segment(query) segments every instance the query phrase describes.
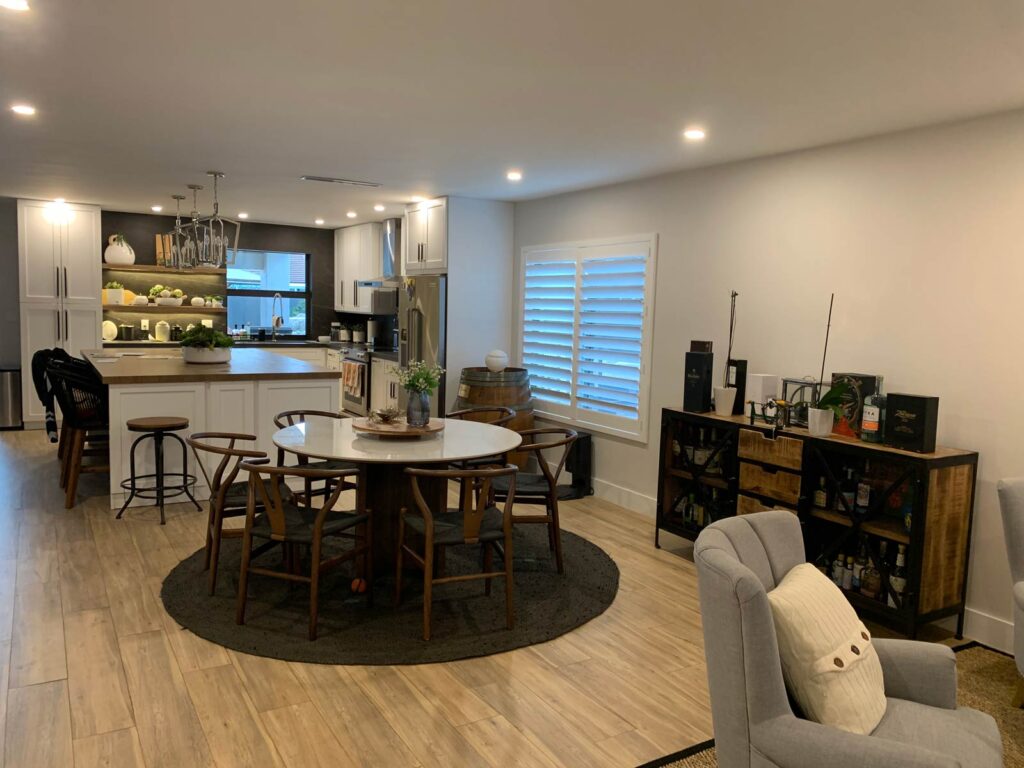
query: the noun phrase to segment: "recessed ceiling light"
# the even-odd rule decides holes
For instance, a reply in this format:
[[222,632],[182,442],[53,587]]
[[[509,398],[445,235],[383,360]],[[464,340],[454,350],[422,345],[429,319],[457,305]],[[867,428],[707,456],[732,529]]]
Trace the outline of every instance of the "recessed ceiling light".
[[420,203],[424,202],[426,198],[422,196],[418,195],[414,195],[409,199],[414,203]]
[[691,141],[701,141],[707,136],[703,129],[695,127],[684,129],[683,135],[686,140]]
[[506,177],[508,181],[515,182],[521,181],[523,177],[522,171],[515,169],[511,169],[506,173]]
[[243,220],[248,218],[249,214],[246,212],[241,212],[239,213],[238,214],[238,218]]
[[19,115],[26,116],[32,116],[36,114],[36,110],[33,106],[25,104],[15,104],[10,107],[12,111]]
[[29,11],[29,5],[27,0],[0,0],[0,7],[11,10],[18,11]]
[[151,205],[151,210],[155,213],[160,213],[163,209],[164,208],[160,205],[153,205],[152,207]]
[[316,225],[320,226],[324,225],[325,221],[325,220],[321,218],[317,218],[314,222]]
[[374,211],[378,212],[382,212],[386,210],[386,209],[385,205],[381,204],[377,204],[375,205],[374,206]]
[[345,215],[349,218],[356,218],[358,214],[354,211],[349,210]]

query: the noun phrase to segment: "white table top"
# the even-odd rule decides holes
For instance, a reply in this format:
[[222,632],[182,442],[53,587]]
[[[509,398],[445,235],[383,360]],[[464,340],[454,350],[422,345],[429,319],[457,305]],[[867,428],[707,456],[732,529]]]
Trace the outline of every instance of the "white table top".
[[416,439],[386,439],[353,431],[351,419],[334,419],[323,417],[311,417],[305,422],[279,430],[272,437],[276,446],[295,453],[322,459],[336,459],[362,463],[426,464],[451,462],[502,454],[515,449],[522,443],[522,436],[506,428],[470,421],[445,419],[445,429],[440,433]]

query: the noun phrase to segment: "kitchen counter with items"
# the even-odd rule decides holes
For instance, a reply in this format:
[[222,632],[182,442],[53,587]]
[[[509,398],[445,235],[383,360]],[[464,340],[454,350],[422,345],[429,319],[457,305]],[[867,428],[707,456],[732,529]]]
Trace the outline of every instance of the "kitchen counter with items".
[[[126,429],[128,419],[156,416],[187,417],[190,426],[181,436],[195,432],[231,432],[255,435],[254,447],[273,454],[274,417],[283,411],[300,409],[339,412],[341,408],[340,371],[274,350],[255,348],[232,348],[230,362],[219,364],[186,364],[179,349],[168,344],[162,348],[87,350],[83,353],[109,388],[110,476],[110,507],[119,508],[125,497],[119,483],[131,474],[129,463],[130,448],[137,435]],[[138,451],[136,474],[153,473],[153,451]],[[180,471],[180,452],[171,449],[165,456],[166,472]],[[191,473],[197,475],[196,499],[208,496],[202,473],[191,466]],[[325,355],[322,349],[307,350]],[[189,456],[190,466],[196,458]]]

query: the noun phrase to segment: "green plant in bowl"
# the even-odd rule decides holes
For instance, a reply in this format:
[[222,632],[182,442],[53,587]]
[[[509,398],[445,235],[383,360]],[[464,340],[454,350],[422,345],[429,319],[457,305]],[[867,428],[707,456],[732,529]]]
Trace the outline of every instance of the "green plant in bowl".
[[202,325],[198,325],[189,330],[185,331],[180,340],[180,346],[189,347],[211,349],[231,347],[234,343],[233,339],[226,334],[211,328]]

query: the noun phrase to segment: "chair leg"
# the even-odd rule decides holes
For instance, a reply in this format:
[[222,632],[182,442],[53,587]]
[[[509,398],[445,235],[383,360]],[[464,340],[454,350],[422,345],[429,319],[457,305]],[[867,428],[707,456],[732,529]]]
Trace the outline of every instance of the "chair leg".
[[208,563],[210,570],[208,582],[209,582],[209,593],[211,596],[215,594],[218,571],[219,554],[222,532],[222,521],[220,513],[215,513],[213,526],[208,528],[208,540],[209,544],[207,552]]
[[164,467],[163,444],[163,433],[158,431],[154,433],[155,467],[156,499],[160,515],[160,525],[165,525],[164,492]]
[[315,539],[312,543],[311,564],[310,577],[311,575],[310,587],[309,640],[314,641],[317,637],[318,607],[318,600],[320,569],[321,539]]
[[396,561],[396,573],[394,597],[394,606],[396,609],[400,606],[401,598],[404,546],[404,527],[405,529],[404,516],[400,515],[398,525],[398,543]]
[[[493,570],[493,548],[488,542],[483,545],[483,571],[488,573]],[[490,596],[491,592],[491,585],[492,579],[489,577],[485,579],[485,596]]]
[[433,578],[433,546],[431,541],[428,541],[424,551],[424,580],[423,603],[423,637],[424,641],[429,641],[431,632],[432,596]]
[[511,534],[505,540],[504,558],[506,611],[506,620],[507,628],[511,630],[514,625],[514,614],[513,591],[514,587],[513,572],[512,541]]
[[1018,677],[1017,684],[1011,706],[1018,709],[1024,706],[1024,677]]
[[80,474],[84,447],[84,430],[74,429],[70,438],[72,442],[69,452],[68,461],[68,476],[66,489],[65,508],[70,509],[75,506],[78,482]]
[[204,570],[210,569],[214,519],[215,515],[214,508],[214,503],[212,498],[209,503],[209,509],[206,536],[204,566]]
[[249,569],[251,557],[252,538],[250,530],[247,528],[243,535],[241,568],[240,573],[237,600],[236,623],[240,625],[245,624],[245,615]]
[[560,575],[564,573],[564,568],[561,537],[558,504],[558,499],[553,493],[550,500],[549,512],[551,519],[549,526],[553,538],[555,557],[557,567],[557,571]]

